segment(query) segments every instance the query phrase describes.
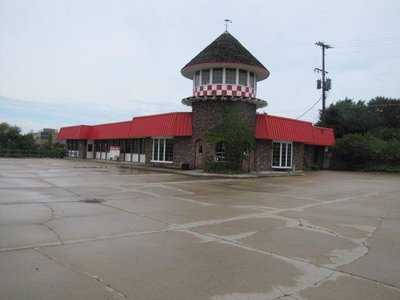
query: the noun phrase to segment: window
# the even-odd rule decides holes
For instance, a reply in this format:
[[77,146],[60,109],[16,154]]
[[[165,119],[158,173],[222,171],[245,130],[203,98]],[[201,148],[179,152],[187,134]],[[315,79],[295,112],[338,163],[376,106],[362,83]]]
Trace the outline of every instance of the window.
[[253,72],[250,72],[250,85],[253,89],[255,86],[255,77]]
[[248,85],[247,80],[247,71],[243,70],[239,70],[239,84],[242,85],[246,86]]
[[225,79],[225,83],[230,84],[236,84],[236,69],[228,68],[226,70],[225,76],[226,75]]
[[277,168],[291,168],[292,166],[292,143],[290,142],[273,142],[272,153],[272,167]]
[[88,149],[87,150],[88,152],[92,152],[93,150],[93,144],[88,144]]
[[135,139],[131,140],[131,153],[140,154],[144,154],[144,139]]
[[200,71],[196,71],[195,74],[194,79],[195,87],[198,87],[200,83]]
[[225,144],[221,142],[217,144],[216,143],[215,156],[216,161],[225,161]]
[[159,138],[161,139],[154,138],[153,141],[152,161],[159,162],[172,162],[173,160],[173,142],[171,139]]
[[221,68],[216,68],[218,69],[213,69],[212,83],[216,84],[221,83],[222,83],[222,79],[223,79],[222,73],[223,69]]
[[201,83],[202,85],[207,84],[211,83],[210,82],[210,70],[208,69],[204,70],[202,70],[202,76]]

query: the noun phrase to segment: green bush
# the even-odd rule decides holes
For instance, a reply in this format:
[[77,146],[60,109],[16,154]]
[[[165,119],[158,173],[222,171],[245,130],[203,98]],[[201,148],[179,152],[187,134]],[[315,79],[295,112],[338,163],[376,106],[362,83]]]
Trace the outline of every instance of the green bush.
[[385,142],[385,146],[383,150],[380,158],[385,161],[398,162],[400,162],[400,140],[394,139],[390,140]]
[[381,170],[390,169],[389,166],[392,166],[394,170],[400,167],[400,140],[395,139],[387,140],[382,139],[370,134],[347,134],[336,141],[336,145],[334,149],[336,164],[348,169],[353,169],[372,170],[376,171]]
[[382,150],[383,146],[383,141],[373,136],[368,134],[364,135],[360,134],[347,134],[341,138],[336,141],[336,145],[334,149],[336,156],[348,162],[356,163],[356,164],[365,162],[372,159],[376,158]]

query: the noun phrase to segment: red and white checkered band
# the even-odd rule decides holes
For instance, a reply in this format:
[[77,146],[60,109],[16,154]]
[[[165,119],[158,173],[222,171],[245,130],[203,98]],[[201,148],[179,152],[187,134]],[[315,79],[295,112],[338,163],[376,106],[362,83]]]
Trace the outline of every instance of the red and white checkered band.
[[256,96],[254,89],[250,87],[240,85],[232,84],[209,84],[207,85],[203,85],[196,87],[193,91],[193,96],[197,97],[206,96],[231,96],[238,97],[255,98]]

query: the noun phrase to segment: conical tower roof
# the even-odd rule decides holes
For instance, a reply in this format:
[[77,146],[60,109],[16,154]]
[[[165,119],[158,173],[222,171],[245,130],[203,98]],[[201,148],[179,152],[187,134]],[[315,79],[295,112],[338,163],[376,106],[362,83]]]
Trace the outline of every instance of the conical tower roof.
[[256,72],[258,80],[263,80],[269,76],[269,72],[265,66],[256,58],[234,37],[227,31],[223,33],[182,68],[181,72],[185,77],[192,78],[193,70],[204,65],[221,64],[236,64],[249,66]]

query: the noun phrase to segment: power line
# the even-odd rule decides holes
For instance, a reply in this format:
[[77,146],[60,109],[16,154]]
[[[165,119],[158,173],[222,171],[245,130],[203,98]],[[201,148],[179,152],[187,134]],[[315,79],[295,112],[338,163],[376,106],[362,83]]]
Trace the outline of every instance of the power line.
[[310,111],[322,100],[322,96],[314,103],[304,112],[295,119],[299,119],[301,118]]

